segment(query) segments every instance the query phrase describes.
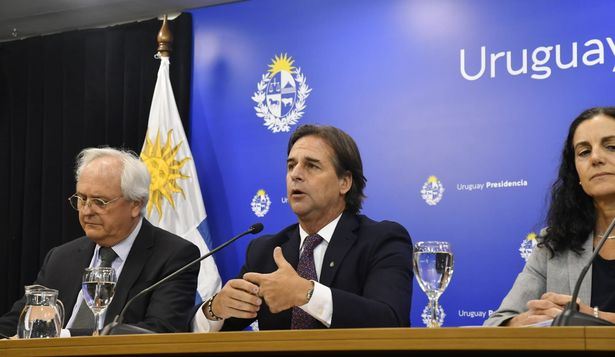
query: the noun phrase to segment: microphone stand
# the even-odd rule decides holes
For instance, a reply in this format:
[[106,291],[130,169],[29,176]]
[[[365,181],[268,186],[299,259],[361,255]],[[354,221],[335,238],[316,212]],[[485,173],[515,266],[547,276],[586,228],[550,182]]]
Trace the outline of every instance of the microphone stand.
[[100,334],[101,335],[135,334],[150,334],[156,332],[133,325],[127,324],[123,324],[124,315],[131,303],[135,300],[156,288],[162,284],[175,277],[195,264],[214,254],[240,238],[248,234],[256,234],[262,231],[264,227],[262,223],[257,223],[252,225],[249,229],[239,234],[202,256],[188,263],[181,268],[162,279],[145,289],[141,291],[127,302],[120,314],[115,317],[113,321],[104,327]]
[[579,312],[579,306],[576,302],[580,289],[581,284],[587,272],[593,263],[594,259],[599,253],[615,226],[615,219],[613,219],[595,249],[587,265],[582,270],[574,288],[571,300],[566,306],[563,312],[558,315],[553,321],[551,326],[612,326],[615,324],[600,318]]

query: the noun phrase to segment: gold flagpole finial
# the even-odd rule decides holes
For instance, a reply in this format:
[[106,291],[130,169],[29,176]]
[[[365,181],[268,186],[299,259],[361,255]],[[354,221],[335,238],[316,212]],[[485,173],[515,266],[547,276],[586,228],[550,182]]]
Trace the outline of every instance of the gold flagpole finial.
[[173,37],[168,25],[167,16],[165,13],[160,31],[158,33],[157,38],[158,46],[157,50],[160,56],[166,57],[170,57],[170,53],[172,50]]

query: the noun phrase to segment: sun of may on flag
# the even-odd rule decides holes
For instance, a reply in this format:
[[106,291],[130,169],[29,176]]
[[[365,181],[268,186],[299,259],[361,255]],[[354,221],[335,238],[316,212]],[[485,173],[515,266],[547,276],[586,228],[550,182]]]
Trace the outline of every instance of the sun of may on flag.
[[[208,244],[199,230],[199,225],[204,232],[203,225],[207,225],[205,207],[203,201],[196,170],[185,132],[182,125],[171,85],[169,73],[170,62],[168,57],[160,56],[161,61],[151,106],[146,137],[140,156],[150,172],[151,180],[148,204],[146,210],[146,216],[151,223],[178,235],[198,246],[202,255],[209,252]],[[202,299],[211,296],[221,288],[221,279],[213,257],[202,260],[198,280],[198,293]]]

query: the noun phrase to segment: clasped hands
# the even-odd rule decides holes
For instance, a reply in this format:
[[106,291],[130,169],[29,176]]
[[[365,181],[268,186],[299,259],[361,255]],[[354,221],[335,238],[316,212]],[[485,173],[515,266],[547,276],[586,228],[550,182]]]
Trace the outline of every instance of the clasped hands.
[[[516,316],[507,322],[507,326],[526,326],[553,319],[558,315],[563,312],[567,305],[571,300],[571,295],[559,294],[551,292],[547,292],[542,295],[540,299],[529,300],[527,304],[528,310]],[[579,311],[588,314],[592,315],[592,308],[583,303],[578,297],[576,301],[579,305]]]
[[300,277],[293,267],[286,261],[280,247],[276,247],[273,252],[273,257],[278,269],[271,273],[265,274],[250,272],[244,274],[242,279],[233,279],[228,281],[215,297],[211,306],[215,315],[224,318],[234,317],[239,318],[255,318],[264,300],[272,313],[277,313],[293,307],[305,304],[307,291],[313,286],[309,280]]

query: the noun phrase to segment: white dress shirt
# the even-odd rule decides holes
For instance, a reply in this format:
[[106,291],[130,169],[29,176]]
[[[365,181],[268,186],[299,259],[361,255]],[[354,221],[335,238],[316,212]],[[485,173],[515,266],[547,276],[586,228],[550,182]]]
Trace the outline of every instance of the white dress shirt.
[[[332,297],[331,288],[314,281],[314,289],[313,294],[309,302],[299,307],[328,327],[330,327],[333,313]],[[326,250],[342,214],[341,214],[316,233],[324,239],[313,251],[316,271],[319,280]],[[213,321],[206,318],[201,306],[197,311],[193,319],[192,324],[193,331],[198,332],[208,332],[219,331],[222,327],[224,321]],[[300,244],[300,255],[304,247],[304,241],[309,234],[299,224]]]

